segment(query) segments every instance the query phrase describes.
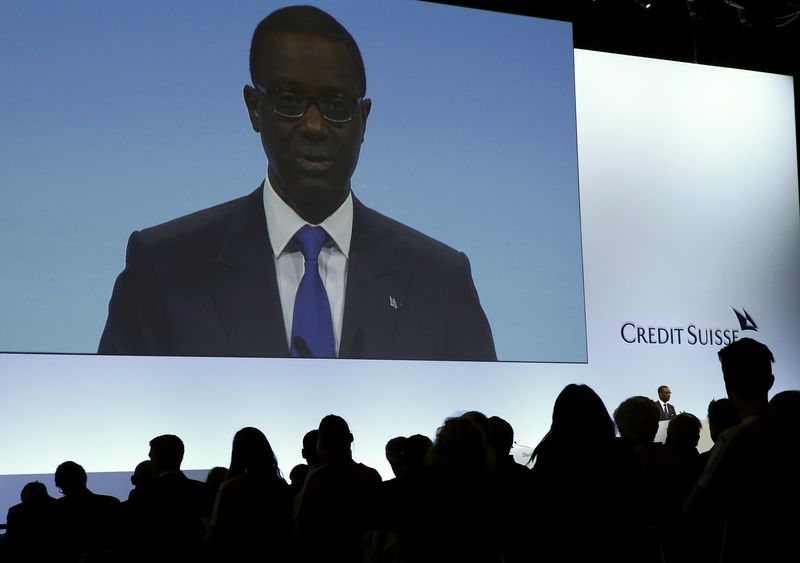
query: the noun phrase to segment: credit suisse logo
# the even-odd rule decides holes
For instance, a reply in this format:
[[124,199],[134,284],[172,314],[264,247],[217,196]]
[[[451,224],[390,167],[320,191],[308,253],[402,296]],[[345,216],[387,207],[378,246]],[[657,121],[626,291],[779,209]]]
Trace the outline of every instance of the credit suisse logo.
[[743,307],[740,311],[732,307],[738,327],[710,327],[692,323],[682,326],[667,326],[645,325],[630,321],[623,322],[620,328],[620,337],[627,344],[683,345],[696,346],[722,346],[730,344],[740,338],[742,332],[748,331],[757,332],[759,328],[752,317]]

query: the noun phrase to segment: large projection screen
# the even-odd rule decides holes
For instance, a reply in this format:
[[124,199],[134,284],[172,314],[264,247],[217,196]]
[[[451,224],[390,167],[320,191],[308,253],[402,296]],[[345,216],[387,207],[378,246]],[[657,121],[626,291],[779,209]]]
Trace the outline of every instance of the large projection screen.
[[[432,436],[445,417],[472,409],[504,417],[515,427],[517,443],[533,447],[548,429],[554,399],[565,384],[576,382],[592,385],[611,410],[632,394],[655,397],[657,385],[670,385],[676,409],[703,417],[709,400],[726,395],[715,355],[726,339],[751,336],[769,345],[775,355],[776,391],[800,388],[800,220],[791,77],[574,50],[574,90],[560,93],[576,107],[582,251],[585,300],[585,361],[471,363],[295,360],[240,358],[99,357],[87,354],[0,353],[3,396],[0,412],[0,514],[17,502],[20,486],[37,474],[58,497],[49,475],[60,462],[72,458],[92,473],[114,474],[114,480],[91,474],[89,488],[125,497],[129,472],[147,455],[147,443],[155,434],[176,433],[187,443],[184,467],[195,470],[228,464],[232,434],[247,424],[261,428],[272,442],[285,475],[299,461],[302,435],[330,412],[348,419],[355,437],[353,456],[391,477],[383,446],[393,436],[420,433]],[[203,181],[202,158],[189,153],[191,180],[170,199],[181,204],[164,210],[163,218],[242,194],[261,158],[255,145],[241,151],[238,162],[217,163],[232,184],[198,201],[194,188]],[[92,161],[93,172],[75,164],[59,179],[39,177],[41,186],[89,177],[105,169],[109,182],[120,180],[116,165]],[[232,106],[223,117],[201,114],[203,143],[216,147],[212,131],[243,118]],[[498,16],[523,25],[545,25],[537,20],[410,3],[414,10],[432,9],[474,16],[477,26]],[[37,133],[29,132],[17,149],[15,171],[35,162]],[[128,231],[145,225],[133,221],[119,229],[121,240],[108,241],[110,257],[118,263],[106,274],[112,278],[121,266],[121,249]],[[342,12],[331,11],[360,38],[354,11],[341,6]],[[513,100],[518,117],[537,102],[537,91]],[[246,35],[262,12],[253,8],[235,28]],[[485,189],[461,194],[485,212]],[[152,158],[164,167],[176,166],[173,155],[153,150]],[[178,116],[186,121],[198,111],[189,95]],[[743,330],[734,311],[748,314],[759,330]],[[458,142],[470,143],[478,134],[465,125]],[[544,156],[538,152],[522,165],[533,171]],[[154,183],[165,171],[149,166],[145,172]],[[141,198],[130,195],[125,207],[144,207]],[[122,135],[107,133],[125,146],[136,145]],[[63,150],[81,152],[80,143],[63,143]],[[15,143],[2,134],[3,152]],[[108,295],[108,278],[95,288]],[[233,80],[246,76],[242,62]],[[13,237],[31,231],[20,224]],[[364,153],[362,163],[381,155]],[[3,264],[10,251],[3,245]]]
[[[134,231],[250,194],[265,178],[266,162],[259,137],[250,127],[241,88],[249,82],[248,53],[256,23],[283,3],[247,1],[230,6],[215,0],[190,3],[149,1],[122,6],[100,2],[21,4],[6,9],[0,25],[4,86],[0,92],[3,126],[0,159],[7,204],[0,209],[0,252],[8,265],[0,276],[0,352],[92,353],[97,351],[115,278],[124,267],[127,237]],[[363,53],[372,108],[352,186],[354,194],[366,205],[467,254],[476,288],[492,329],[498,359],[508,361],[586,362],[586,345],[580,237],[571,27],[566,23],[404,0],[381,2],[342,0],[319,2],[353,34]]]

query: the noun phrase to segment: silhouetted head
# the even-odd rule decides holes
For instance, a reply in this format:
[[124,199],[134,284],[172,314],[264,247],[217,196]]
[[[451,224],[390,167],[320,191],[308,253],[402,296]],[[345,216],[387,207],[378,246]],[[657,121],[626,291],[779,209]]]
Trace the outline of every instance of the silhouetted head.
[[776,394],[769,402],[770,411],[774,413],[782,422],[796,428],[800,425],[800,390],[788,390]]
[[317,451],[317,445],[319,433],[318,429],[313,429],[305,434],[303,440],[303,446],[301,452],[302,457],[304,458],[309,466],[316,465],[320,463]]
[[621,436],[637,447],[652,443],[658,430],[660,415],[658,404],[649,398],[642,396],[635,396],[624,400],[614,412],[613,418],[619,430]]
[[478,478],[488,475],[491,471],[491,456],[483,436],[479,428],[468,419],[463,416],[446,420],[428,454],[428,463],[445,474],[455,478]]
[[152,462],[149,460],[144,460],[136,466],[130,479],[133,486],[138,489],[141,488],[145,488],[153,482],[155,478]]
[[336,415],[331,414],[324,417],[321,421],[319,427],[317,450],[321,462],[324,463],[346,459],[351,459],[351,445],[353,441],[353,436],[346,421],[342,418]]
[[365,98],[366,82],[363,60],[354,39],[342,25],[326,12],[312,6],[291,6],[274,11],[258,25],[253,35],[250,52],[250,70],[253,86],[246,85],[243,92],[252,128],[259,133],[268,162],[268,178],[277,194],[302,217],[311,223],[318,224],[338,208],[350,192],[350,179],[356,167],[372,101]]
[[576,447],[583,447],[587,445],[595,445],[614,438],[614,425],[602,400],[592,388],[583,384],[568,384],[559,394],[554,402],[551,427],[545,436],[535,448],[529,461],[531,463],[543,454],[558,452],[567,453]]
[[744,338],[728,345],[718,352],[726,388],[729,397],[735,401],[737,396],[750,400],[766,401],[768,393],[774,382],[774,376],[772,372],[773,355],[767,346],[751,338]]
[[432,440],[427,436],[416,434],[407,438],[403,447],[403,462],[408,471],[411,472],[418,470],[424,466],[426,457],[433,444]]
[[305,479],[309,471],[309,465],[303,464],[299,464],[291,469],[289,476],[291,485],[293,489],[298,490],[303,486]]
[[658,387],[658,396],[661,401],[665,403],[669,402],[671,395],[671,391],[669,387],[664,385]]
[[83,467],[73,461],[66,461],[57,467],[54,477],[56,486],[66,497],[87,490],[87,475]]
[[508,455],[513,445],[514,432],[512,426],[505,420],[497,416],[493,416],[489,418],[491,430],[489,444],[495,451],[498,456],[504,456]]
[[668,424],[667,435],[665,443],[673,449],[679,451],[690,450],[698,445],[702,426],[700,420],[694,415],[690,413],[681,413],[670,419]]
[[395,476],[399,476],[404,470],[403,450],[407,437],[399,436],[389,440],[386,444],[385,449],[385,456],[390,465]]
[[735,406],[731,400],[726,398],[716,400],[712,400],[708,406],[708,419],[710,436],[713,442],[716,442],[718,437],[722,432],[731,427],[741,423],[741,418]]
[[225,481],[228,476],[228,468],[221,466],[217,466],[210,469],[207,474],[205,481],[208,487],[208,490],[213,493],[218,491],[221,484]]
[[168,434],[155,437],[150,442],[150,448],[149,457],[152,462],[153,471],[156,476],[160,475],[165,472],[179,471],[184,455],[184,445],[182,441],[178,436]]
[[488,474],[490,470],[490,461],[483,435],[477,426],[466,417],[448,418],[438,435],[429,455],[431,465],[452,476],[480,477]]
[[40,503],[50,498],[46,486],[42,483],[38,481],[34,481],[26,484],[22,489],[20,495],[21,502],[24,504],[33,504]]
[[245,427],[237,432],[234,437],[232,446],[230,467],[228,473],[229,478],[247,475],[256,475],[264,477],[280,478],[277,459],[266,436],[259,429],[252,427]]
[[480,430],[486,444],[490,443],[489,442],[491,431],[491,425],[488,417],[484,414],[478,411],[468,411],[460,416],[470,421]]
[[614,437],[614,424],[602,400],[592,388],[583,384],[568,384],[556,398],[553,409],[551,431],[560,436],[568,437],[581,441],[592,441]]

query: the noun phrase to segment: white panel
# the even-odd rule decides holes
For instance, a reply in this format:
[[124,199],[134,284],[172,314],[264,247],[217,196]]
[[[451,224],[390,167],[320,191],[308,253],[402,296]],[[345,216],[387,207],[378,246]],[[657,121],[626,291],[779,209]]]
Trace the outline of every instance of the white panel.
[[[658,384],[670,385],[676,407],[702,416],[710,399],[724,396],[716,355],[727,336],[750,336],[770,346],[776,358],[776,391],[800,387],[800,231],[792,81],[791,77],[577,50],[576,55],[576,90],[589,362],[593,376],[614,378],[620,387],[653,397]],[[629,328],[624,337],[630,340],[643,327],[646,340],[652,342],[649,328],[654,328],[655,343],[627,343],[620,331],[625,322],[635,323],[637,331]],[[760,330],[742,331],[732,308],[747,310]],[[701,338],[707,329],[724,331],[704,346],[687,332],[693,325]],[[659,343],[658,327],[672,330],[672,343]]]

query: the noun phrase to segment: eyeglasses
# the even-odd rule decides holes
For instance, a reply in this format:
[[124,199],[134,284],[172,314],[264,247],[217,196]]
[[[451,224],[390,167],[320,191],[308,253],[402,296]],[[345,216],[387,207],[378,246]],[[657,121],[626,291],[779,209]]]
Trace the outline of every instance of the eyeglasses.
[[275,88],[268,90],[259,84],[254,83],[255,88],[269,99],[273,112],[280,117],[295,119],[301,118],[312,103],[316,105],[324,119],[330,122],[338,124],[350,122],[353,118],[356,106],[363,100],[363,96],[354,99],[340,93],[332,93],[317,97],[305,96],[290,89],[280,88]]

